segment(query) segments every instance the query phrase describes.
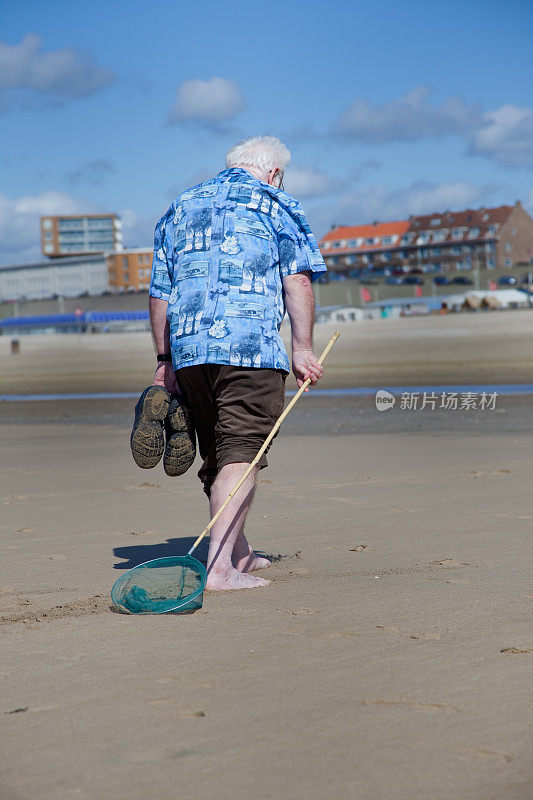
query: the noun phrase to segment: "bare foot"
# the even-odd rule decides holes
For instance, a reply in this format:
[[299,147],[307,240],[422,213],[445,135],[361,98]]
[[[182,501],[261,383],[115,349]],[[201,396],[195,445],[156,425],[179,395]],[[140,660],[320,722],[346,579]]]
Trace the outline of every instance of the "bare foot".
[[264,557],[258,556],[253,550],[245,556],[237,559],[233,556],[232,561],[233,565],[240,573],[248,573],[257,570],[267,568],[272,565],[271,564],[270,560]]
[[269,585],[270,581],[243,573],[232,567],[221,570],[217,570],[211,569],[208,573],[208,577],[206,585],[206,590],[215,590],[219,591],[244,589],[265,586]]
[[269,559],[257,555],[252,548],[246,538],[242,530],[233,548],[232,557],[232,563],[235,569],[242,573],[248,573],[252,571],[269,567],[271,563]]

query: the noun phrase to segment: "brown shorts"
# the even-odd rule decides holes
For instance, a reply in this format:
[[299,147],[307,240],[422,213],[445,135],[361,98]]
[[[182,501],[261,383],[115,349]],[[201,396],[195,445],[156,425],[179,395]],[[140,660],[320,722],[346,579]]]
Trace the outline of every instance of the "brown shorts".
[[[204,364],[181,368],[175,372],[179,389],[192,410],[198,441],[199,453],[204,460],[198,475],[204,484],[204,490],[208,496],[213,482],[219,470],[226,464],[239,462],[251,463],[283,410],[286,373],[281,370],[266,368],[252,368],[214,364]],[[257,465],[261,468],[268,466],[264,453]]]

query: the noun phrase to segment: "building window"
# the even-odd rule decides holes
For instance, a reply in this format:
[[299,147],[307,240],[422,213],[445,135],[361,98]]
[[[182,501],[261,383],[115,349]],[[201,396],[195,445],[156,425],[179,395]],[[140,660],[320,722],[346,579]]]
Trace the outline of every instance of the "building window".
[[478,237],[480,232],[479,228],[475,227],[474,227],[469,230],[468,234],[468,238],[471,239],[476,238]]
[[324,249],[326,250],[330,248],[331,244],[329,241],[325,241],[323,244]]
[[507,257],[504,261],[505,268],[506,267],[511,267],[512,265],[512,259],[508,258]]
[[371,246],[377,244],[379,244],[379,238],[369,237],[364,240],[364,244],[367,246]]
[[430,223],[432,227],[433,226],[437,226],[441,224],[441,219],[439,218],[434,218],[436,219],[432,219]]
[[127,269],[128,267],[128,259],[125,255],[122,259],[122,264],[123,268]]
[[510,231],[511,236],[516,236],[517,232],[517,229],[514,227],[512,227]]
[[487,268],[494,268],[495,264],[495,259],[492,257],[488,257],[486,262],[487,264]]
[[406,244],[410,244],[412,240],[415,235],[413,231],[408,233],[404,234],[401,239],[401,244],[406,245]]
[[51,229],[52,227],[52,220],[48,218],[44,218],[42,224],[44,229]]
[[498,229],[498,225],[497,224],[493,224],[488,226],[487,233],[489,235],[495,235]]
[[508,242],[506,243],[505,244],[505,252],[512,252],[512,244]]

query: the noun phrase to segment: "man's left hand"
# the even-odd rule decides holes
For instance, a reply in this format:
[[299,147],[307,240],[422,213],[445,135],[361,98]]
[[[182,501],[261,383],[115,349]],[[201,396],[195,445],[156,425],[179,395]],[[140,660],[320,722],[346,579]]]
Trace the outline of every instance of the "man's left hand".
[[153,385],[164,386],[170,394],[179,395],[180,393],[178,388],[174,369],[171,362],[160,362],[157,367],[154,376]]

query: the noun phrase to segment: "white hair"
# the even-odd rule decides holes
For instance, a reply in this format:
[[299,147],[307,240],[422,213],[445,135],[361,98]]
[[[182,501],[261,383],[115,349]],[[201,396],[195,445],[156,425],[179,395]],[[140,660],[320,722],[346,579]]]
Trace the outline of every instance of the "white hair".
[[273,136],[255,136],[243,140],[231,147],[226,156],[225,162],[228,169],[233,167],[246,166],[258,168],[267,172],[277,167],[282,173],[290,162],[291,154],[287,147],[277,138]]

